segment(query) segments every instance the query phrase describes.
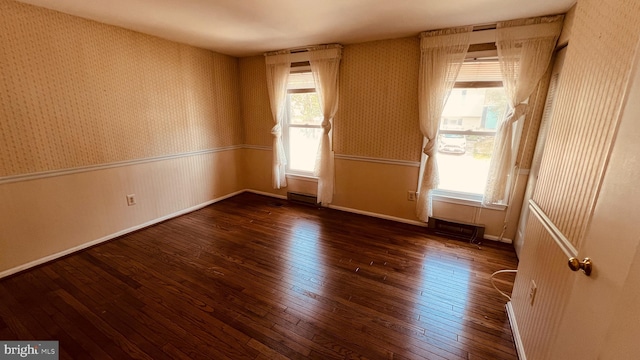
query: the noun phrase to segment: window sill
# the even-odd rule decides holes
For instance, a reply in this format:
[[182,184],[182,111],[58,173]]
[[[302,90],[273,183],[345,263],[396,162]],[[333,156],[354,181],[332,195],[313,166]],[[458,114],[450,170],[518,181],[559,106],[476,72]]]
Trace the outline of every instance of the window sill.
[[507,204],[494,204],[486,206],[482,204],[482,195],[478,194],[467,193],[451,191],[447,190],[435,189],[432,194],[432,200],[441,202],[450,203],[468,206],[484,208],[503,211],[507,208]]
[[287,173],[285,174],[287,179],[292,179],[306,181],[313,182],[317,182],[319,177],[308,174],[296,173]]

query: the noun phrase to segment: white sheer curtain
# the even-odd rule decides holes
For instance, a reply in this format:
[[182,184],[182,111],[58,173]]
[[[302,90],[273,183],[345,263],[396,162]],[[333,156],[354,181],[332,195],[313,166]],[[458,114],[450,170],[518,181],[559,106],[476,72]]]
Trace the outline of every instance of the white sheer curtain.
[[314,174],[318,176],[318,184],[317,201],[323,205],[326,205],[332,202],[334,190],[334,154],[332,146],[332,129],[333,119],[336,113],[338,106],[338,77],[342,46],[338,45],[324,45],[309,49],[309,60],[313,75],[321,109],[323,116],[323,120],[322,124],[323,132],[315,165]]
[[501,22],[497,24],[496,43],[503,81],[510,108],[497,130],[483,201],[485,205],[507,201],[506,196],[506,188],[514,165],[513,142],[513,124],[526,113],[526,101],[548,68],[558,37],[562,29],[563,16],[545,17]]
[[436,154],[438,129],[443,109],[449,94],[455,83],[457,75],[464,60],[469,46],[469,37],[473,26],[426,32],[421,34],[421,58],[419,74],[419,115],[420,129],[424,137],[424,159],[421,163],[421,177],[418,194],[416,208],[417,217],[423,221],[427,221],[428,217],[432,216],[431,193],[438,186],[439,180]]
[[282,138],[282,125],[286,117],[286,107],[287,87],[291,64],[290,52],[286,51],[270,53],[265,54],[267,82],[269,96],[272,113],[275,125],[271,131],[273,138],[273,159],[272,180],[273,186],[276,190],[287,186],[285,172],[287,161]]

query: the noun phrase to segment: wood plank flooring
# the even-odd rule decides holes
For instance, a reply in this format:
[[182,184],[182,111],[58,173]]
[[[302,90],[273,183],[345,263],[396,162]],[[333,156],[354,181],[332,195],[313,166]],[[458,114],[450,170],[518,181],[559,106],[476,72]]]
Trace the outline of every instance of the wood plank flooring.
[[[509,244],[484,243],[481,249],[462,241],[427,236],[422,228],[323,208],[319,209],[253,194],[245,193],[194,212],[122,237],[0,281],[0,340],[60,340],[60,359],[496,359],[517,359],[502,297],[490,286],[489,276],[494,270],[517,268],[515,253]],[[512,288],[512,277],[505,276],[499,287],[507,292]]]

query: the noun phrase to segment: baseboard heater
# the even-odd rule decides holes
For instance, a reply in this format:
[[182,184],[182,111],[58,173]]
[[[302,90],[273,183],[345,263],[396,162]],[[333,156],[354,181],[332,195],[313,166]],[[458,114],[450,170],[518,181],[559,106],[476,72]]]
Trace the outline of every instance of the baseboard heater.
[[287,192],[287,199],[290,201],[297,203],[314,206],[317,206],[318,202],[317,201],[317,196],[310,194],[301,193],[293,192]]
[[428,222],[428,229],[434,234],[468,241],[474,243],[480,243],[484,238],[484,233],[485,229],[484,225],[480,224],[467,223],[453,220],[431,217]]

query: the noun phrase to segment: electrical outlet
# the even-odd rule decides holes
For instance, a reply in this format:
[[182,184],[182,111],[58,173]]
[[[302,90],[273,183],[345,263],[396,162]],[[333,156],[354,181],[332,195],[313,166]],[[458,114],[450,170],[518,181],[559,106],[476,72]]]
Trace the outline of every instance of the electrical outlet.
[[530,305],[533,305],[537,291],[537,286],[533,279],[531,280],[529,292],[529,295]]
[[407,196],[407,200],[410,201],[416,201],[416,192],[414,191],[408,191]]
[[132,206],[136,204],[135,194],[130,194],[126,196],[128,206]]

